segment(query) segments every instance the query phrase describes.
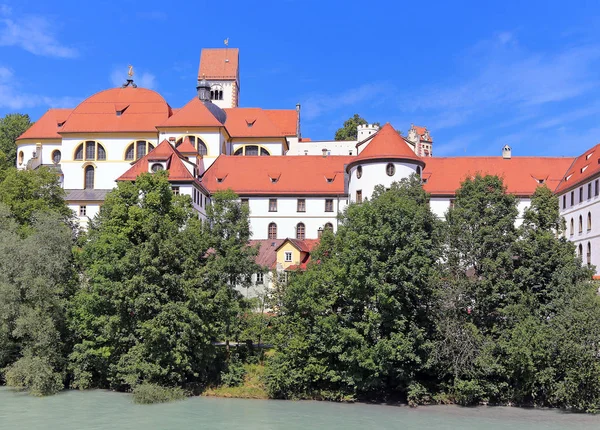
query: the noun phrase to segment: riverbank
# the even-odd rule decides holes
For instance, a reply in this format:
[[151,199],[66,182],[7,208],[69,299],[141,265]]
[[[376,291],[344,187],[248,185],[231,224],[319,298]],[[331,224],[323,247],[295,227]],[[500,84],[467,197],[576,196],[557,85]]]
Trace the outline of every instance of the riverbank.
[[205,390],[202,394],[202,396],[211,397],[234,398],[247,399],[269,399],[263,379],[265,368],[263,364],[244,364],[245,373],[243,382],[241,385],[232,387],[226,386],[212,387]]

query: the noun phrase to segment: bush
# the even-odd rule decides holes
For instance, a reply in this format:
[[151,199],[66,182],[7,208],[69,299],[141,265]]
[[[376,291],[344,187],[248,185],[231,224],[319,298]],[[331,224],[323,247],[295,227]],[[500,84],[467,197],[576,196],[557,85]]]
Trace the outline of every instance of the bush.
[[432,403],[432,398],[430,394],[426,388],[422,385],[418,383],[414,383],[409,386],[408,390],[408,394],[407,398],[409,406],[414,407],[421,405],[428,404]]
[[37,396],[42,396],[54,394],[60,391],[64,388],[63,379],[61,374],[55,371],[47,358],[32,356],[26,356],[21,358],[3,370],[7,386],[28,390],[30,394]]
[[485,389],[477,381],[471,380],[456,380],[454,387],[454,392],[455,402],[460,405],[464,406],[468,406],[476,404],[482,399],[485,394]]
[[155,384],[147,383],[142,383],[134,388],[132,393],[134,402],[138,404],[146,404],[163,403],[173,401],[181,400],[186,397],[186,393],[180,387],[163,387]]
[[235,387],[240,385],[244,382],[244,378],[246,374],[246,370],[242,362],[237,359],[231,359],[229,362],[226,370],[221,372],[221,382],[224,387]]

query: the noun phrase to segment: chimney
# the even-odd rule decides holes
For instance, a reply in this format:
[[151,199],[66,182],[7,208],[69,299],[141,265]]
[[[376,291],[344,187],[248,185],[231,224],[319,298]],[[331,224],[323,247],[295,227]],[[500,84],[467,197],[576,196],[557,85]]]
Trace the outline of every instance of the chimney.
[[329,151],[325,148],[322,149],[322,154],[324,158],[327,157],[327,152]]
[[505,145],[502,150],[502,155],[503,159],[511,159],[511,147],[507,145]]
[[301,107],[300,102],[296,104],[297,117],[297,121],[296,132],[298,140],[300,141],[301,137],[300,117],[300,113]]

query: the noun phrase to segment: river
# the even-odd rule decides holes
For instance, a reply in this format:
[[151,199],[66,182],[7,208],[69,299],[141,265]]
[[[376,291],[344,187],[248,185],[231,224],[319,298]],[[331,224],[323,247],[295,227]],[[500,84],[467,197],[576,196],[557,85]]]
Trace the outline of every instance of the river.
[[134,405],[130,395],[99,390],[82,392],[68,391],[55,396],[40,398],[0,387],[0,429],[43,430],[158,430],[195,429],[243,430],[316,429],[372,430],[387,429],[434,429],[438,430],[453,429],[467,430],[476,429],[494,430],[499,429],[523,430],[544,429],[600,429],[600,416],[567,413],[555,410],[539,410],[504,407],[486,407],[466,408],[455,406],[433,406],[416,408],[376,405],[330,403],[326,402],[254,400],[197,397],[174,403],[151,405]]

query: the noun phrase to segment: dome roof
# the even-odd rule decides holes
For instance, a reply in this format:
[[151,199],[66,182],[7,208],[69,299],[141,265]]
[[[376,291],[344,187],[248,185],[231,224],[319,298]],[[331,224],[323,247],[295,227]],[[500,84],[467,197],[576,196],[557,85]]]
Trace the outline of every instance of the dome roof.
[[130,86],[125,88],[114,88],[102,91],[91,96],[78,105],[70,114],[60,133],[91,132],[156,132],[156,126],[166,120],[172,113],[171,109],[163,97],[155,91],[143,88],[135,88]]

